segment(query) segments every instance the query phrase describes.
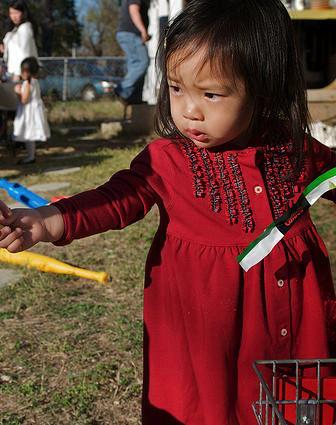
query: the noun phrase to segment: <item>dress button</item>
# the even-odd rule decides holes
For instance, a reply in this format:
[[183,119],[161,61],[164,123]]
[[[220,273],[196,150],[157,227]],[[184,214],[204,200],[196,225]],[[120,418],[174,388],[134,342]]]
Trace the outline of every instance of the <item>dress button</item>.
[[283,287],[285,283],[284,280],[280,279],[277,281],[278,287],[282,288]]
[[281,331],[281,336],[285,337],[286,336],[288,335],[288,332],[286,328],[283,328]]
[[258,194],[262,193],[263,190],[261,186],[255,186],[254,189],[255,193]]

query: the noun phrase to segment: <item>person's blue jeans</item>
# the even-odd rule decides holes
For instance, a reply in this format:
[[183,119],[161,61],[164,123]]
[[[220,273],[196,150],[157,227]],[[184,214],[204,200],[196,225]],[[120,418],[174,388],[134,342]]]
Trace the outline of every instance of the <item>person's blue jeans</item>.
[[127,73],[123,80],[118,84],[115,90],[115,93],[130,103],[140,103],[142,100],[142,94],[145,76],[149,63],[148,51],[140,36],[139,36],[131,32],[120,31],[116,33],[116,38],[119,44],[126,56]]

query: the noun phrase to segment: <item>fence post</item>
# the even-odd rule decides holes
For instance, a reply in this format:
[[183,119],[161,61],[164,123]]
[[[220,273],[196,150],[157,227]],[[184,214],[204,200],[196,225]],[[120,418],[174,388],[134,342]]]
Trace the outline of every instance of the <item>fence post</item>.
[[65,101],[67,100],[67,89],[68,71],[68,60],[66,57],[64,60],[64,68],[63,83],[63,87],[62,100]]

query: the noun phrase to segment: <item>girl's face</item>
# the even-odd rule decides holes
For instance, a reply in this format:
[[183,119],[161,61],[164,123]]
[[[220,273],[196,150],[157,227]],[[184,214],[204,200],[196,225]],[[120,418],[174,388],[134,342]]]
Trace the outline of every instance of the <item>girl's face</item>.
[[23,16],[23,12],[13,8],[9,8],[9,17],[11,21],[12,21],[15,26],[16,24],[16,26],[21,24]]
[[22,69],[21,72],[21,77],[23,80],[27,80],[31,77],[30,72],[26,69]]
[[215,77],[208,62],[203,65],[204,51],[200,50],[174,66],[174,59],[179,59],[173,56],[168,64],[168,79],[170,103],[172,119],[180,132],[200,147],[211,148],[229,142],[236,142],[242,144],[246,143],[247,131],[252,118],[253,108],[246,94],[244,83],[239,80],[234,81],[227,76]]

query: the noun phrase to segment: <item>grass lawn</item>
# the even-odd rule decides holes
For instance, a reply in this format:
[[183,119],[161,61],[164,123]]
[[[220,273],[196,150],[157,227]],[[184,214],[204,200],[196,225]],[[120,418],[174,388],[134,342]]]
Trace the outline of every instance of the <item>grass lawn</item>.
[[[140,410],[142,339],[142,291],[145,257],[158,222],[158,210],[154,209],[144,220],[122,231],[111,232],[75,242],[68,247],[60,248],[42,244],[36,250],[64,261],[95,270],[107,271],[113,277],[108,285],[91,283],[77,278],[40,273],[36,271],[21,269],[24,278],[19,283],[0,290],[0,425],[30,424],[45,425],[51,424],[84,425],[110,424],[114,425],[139,424]],[[40,149],[38,163],[25,169],[14,166],[14,160],[7,155],[4,150],[0,150],[1,161],[0,176],[20,181],[24,185],[57,181],[71,182],[71,186],[63,191],[61,195],[67,195],[102,183],[115,171],[127,165],[142,147],[143,143],[129,145],[126,140],[103,141],[76,135],[55,135],[49,149]],[[313,208],[313,215],[331,253],[333,272],[336,277],[336,245],[335,206],[323,201]],[[61,176],[42,175],[43,170],[53,167],[67,166],[71,167],[81,165],[81,170],[73,174]],[[57,159],[63,153],[81,155],[71,158]]]
[[110,119],[112,115],[115,118],[121,118],[123,108],[119,102],[113,102],[107,98],[103,98],[99,100],[91,102],[81,101],[76,100],[64,102],[58,101],[50,104],[46,103],[48,111],[48,115],[49,121],[53,124],[76,123],[91,123],[97,121],[102,121]]

